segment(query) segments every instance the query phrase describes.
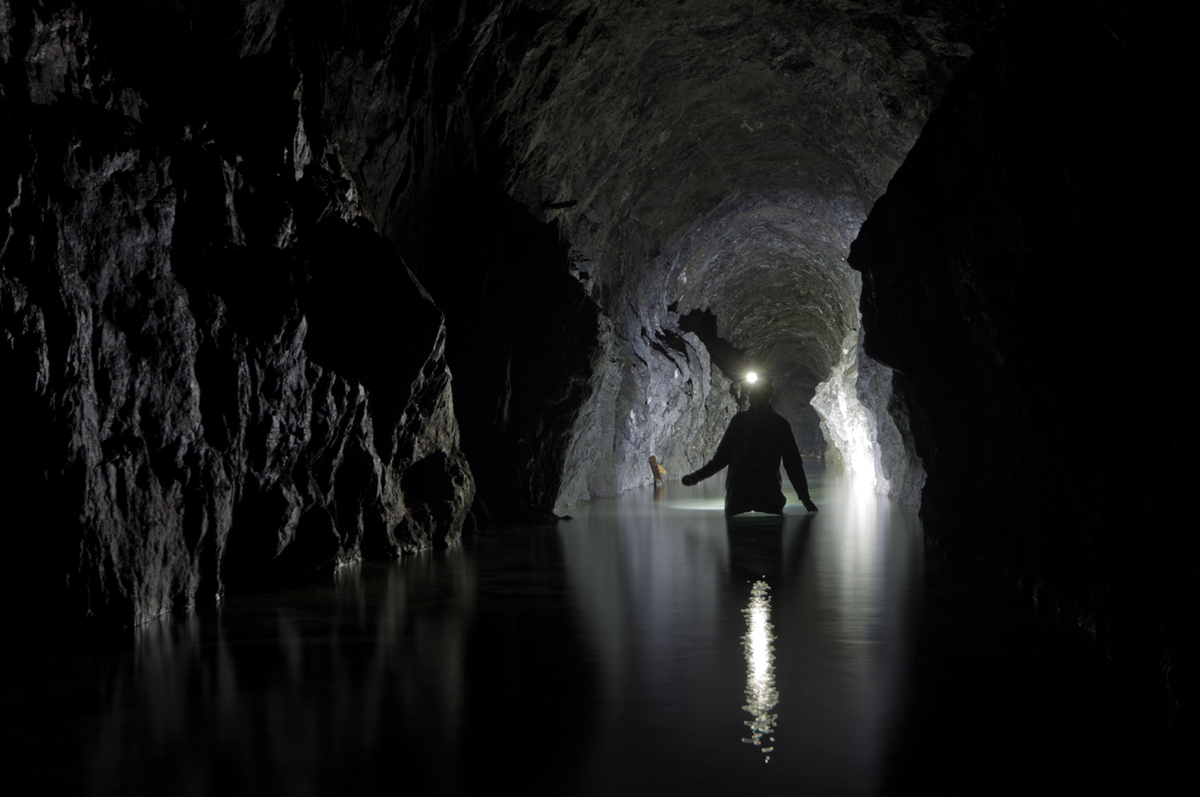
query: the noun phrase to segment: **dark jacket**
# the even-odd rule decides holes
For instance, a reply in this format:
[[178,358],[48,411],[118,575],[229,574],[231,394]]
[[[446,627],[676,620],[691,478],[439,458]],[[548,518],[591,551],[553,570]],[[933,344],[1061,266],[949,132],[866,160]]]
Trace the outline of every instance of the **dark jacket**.
[[779,472],[781,460],[794,489],[802,500],[809,501],[809,493],[800,455],[789,423],[763,402],[735,415],[724,435],[713,458],[704,466],[690,475],[697,481],[708,477],[729,466],[725,508],[726,516],[753,510],[763,512],[781,514],[786,501]]

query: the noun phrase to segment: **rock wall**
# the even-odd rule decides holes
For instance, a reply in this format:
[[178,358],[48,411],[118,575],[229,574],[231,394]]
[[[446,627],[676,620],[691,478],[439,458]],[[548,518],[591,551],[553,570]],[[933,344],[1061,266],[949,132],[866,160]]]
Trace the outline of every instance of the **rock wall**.
[[349,179],[357,206],[396,246],[447,318],[447,359],[455,374],[454,396],[464,449],[478,481],[477,513],[484,520],[507,516],[521,504],[552,508],[558,495],[575,417],[602,377],[593,372],[603,322],[596,300],[571,273],[572,251],[552,215],[512,199],[504,189],[514,170],[523,170],[501,101],[506,92],[528,90],[517,74],[528,67],[527,50],[562,8],[543,9],[541,3],[460,1],[432,3],[350,3],[326,14],[299,3],[288,4],[281,26],[302,73],[300,133],[313,140],[313,163],[335,154]]
[[869,357],[864,350],[860,325],[847,333],[841,347],[842,356],[834,366],[828,379],[818,384],[811,405],[819,416],[823,435],[829,444],[825,459],[832,465],[844,468],[858,478],[869,480],[875,494],[893,497],[903,505],[921,506],[926,475],[912,431],[911,405],[903,389],[903,378],[892,369]]
[[854,243],[849,262],[862,272],[866,353],[902,373],[926,422],[914,425],[917,448],[928,472],[923,513],[928,542],[957,557],[991,562],[1021,582],[1043,608],[1087,630],[1115,663],[1162,680],[1169,687],[1169,716],[1194,698],[1197,615],[1192,607],[1200,554],[1182,509],[1195,441],[1188,394],[1171,385],[1185,360],[1196,277],[1186,252],[1187,204],[1173,201],[1180,173],[1175,154],[1189,149],[1181,122],[1196,98],[1180,81],[1184,48],[1169,19],[1139,5],[1080,1],[1027,6],[1005,23],[992,47],[979,55],[933,116]]
[[887,485],[878,485],[874,464],[874,443],[869,415],[859,398],[859,344],[860,330],[856,328],[848,331],[841,345],[841,356],[834,365],[828,378],[817,386],[812,404],[819,416],[822,433],[829,446],[826,455],[827,461],[836,467],[841,467],[858,478],[868,480],[877,488],[887,489]]
[[296,94],[303,77],[284,49],[271,49],[277,17],[265,3],[241,8],[261,24],[239,24],[224,48],[185,37],[165,41],[145,26],[125,27],[120,14],[94,16],[73,3],[2,4],[0,8],[0,198],[6,231],[0,251],[0,375],[6,411],[0,484],[20,574],[5,582],[5,611],[27,619],[58,611],[138,622],[169,609],[219,596],[224,589],[292,578],[368,555],[387,556],[455,539],[469,520],[474,481],[458,444],[442,314],[390,246],[360,213],[355,189],[334,146],[304,135]]
[[712,455],[737,407],[730,389],[731,381],[712,365],[708,350],[694,333],[665,332],[653,322],[633,333],[619,334],[609,320],[594,367],[598,382],[574,424],[557,503],[567,505],[597,497],[617,494],[652,482],[648,459],[654,455],[671,479],[677,479],[704,464]]
[[439,180],[424,192],[421,233],[428,242],[421,257],[423,281],[445,312],[448,332],[446,355],[455,373],[454,398],[462,432],[463,448],[477,477],[480,519],[509,516],[520,504],[551,508],[559,495],[576,417],[604,375],[596,371],[604,318],[572,268],[572,252],[555,225],[537,220],[474,169],[456,167],[450,161],[438,168]]
[[922,461],[917,451],[912,419],[913,405],[906,397],[903,375],[867,356],[860,340],[857,350],[857,368],[856,393],[868,420],[868,438],[874,443],[872,453],[876,490],[878,494],[891,496],[903,505],[921,506],[923,488],[927,478]]

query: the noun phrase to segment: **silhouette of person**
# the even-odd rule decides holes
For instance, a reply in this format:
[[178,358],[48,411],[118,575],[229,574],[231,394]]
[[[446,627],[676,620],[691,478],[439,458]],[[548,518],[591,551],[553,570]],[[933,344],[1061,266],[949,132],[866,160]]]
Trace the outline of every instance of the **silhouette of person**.
[[788,422],[770,407],[770,399],[773,394],[772,386],[765,381],[748,386],[750,407],[734,416],[711,460],[698,470],[681,478],[684,485],[691,486],[729,466],[726,484],[725,515],[730,516],[750,511],[781,514],[786,502],[779,470],[781,460],[793,487],[809,512],[818,511],[810,497],[799,451]]

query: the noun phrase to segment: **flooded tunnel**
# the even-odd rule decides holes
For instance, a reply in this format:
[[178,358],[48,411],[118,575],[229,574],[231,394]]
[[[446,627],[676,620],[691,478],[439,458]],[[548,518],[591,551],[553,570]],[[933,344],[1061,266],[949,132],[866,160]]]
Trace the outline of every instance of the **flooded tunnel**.
[[[1039,792],[1111,786],[1167,792],[1188,777],[1180,752],[1194,733],[1196,543],[1180,513],[1194,443],[1185,391],[1168,386],[1184,368],[1192,282],[1181,234],[1187,223],[1175,190],[1191,97],[1181,86],[1179,27],[1134,3],[864,0],[644,3],[634,0],[348,3],[318,11],[288,0],[218,4],[0,2],[0,129],[7,236],[0,246],[0,375],[7,414],[0,476],[17,573],[4,581],[5,611],[23,651],[5,664],[6,765],[30,793],[376,793],[404,785],[445,794],[480,794],[500,777],[541,794],[669,791],[858,794]],[[706,463],[744,400],[744,375],[764,374],[800,448],[819,513],[806,513],[792,490],[783,516],[722,517],[720,480],[688,489],[678,479]],[[1160,390],[1119,386],[1132,371],[1167,381]]]

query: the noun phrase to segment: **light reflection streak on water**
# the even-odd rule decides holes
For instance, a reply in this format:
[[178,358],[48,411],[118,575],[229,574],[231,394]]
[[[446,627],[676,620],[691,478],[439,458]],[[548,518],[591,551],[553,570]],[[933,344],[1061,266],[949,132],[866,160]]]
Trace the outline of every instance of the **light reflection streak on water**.
[[867,639],[877,624],[876,617],[881,608],[881,580],[883,576],[880,559],[881,543],[878,525],[878,500],[871,489],[867,479],[849,479],[844,497],[844,523],[827,560],[836,568],[837,578],[836,596],[831,602],[839,613],[842,632],[852,639]]
[[[576,521],[558,526],[568,579],[601,685],[599,728],[585,794],[605,794],[627,787],[615,770],[659,773],[672,792],[690,778],[698,793],[741,793],[748,776],[774,794],[783,783],[789,790],[866,795],[878,793],[881,758],[907,661],[909,590],[920,586],[920,534],[915,515],[874,494],[869,480],[854,479],[808,462],[810,490],[822,511],[807,514],[788,488],[786,516],[777,527],[765,516],[747,516],[728,523],[723,515],[724,481],[718,476],[690,489],[673,482],[652,494],[648,488],[569,509]],[[775,737],[778,694],[758,702],[756,685],[788,692],[789,715],[784,737]],[[769,601],[758,614],[762,634],[755,634],[746,594],[757,580],[769,586]],[[760,732],[758,749],[773,748],[753,757],[731,740],[752,736],[760,716],[772,719]],[[756,682],[751,648],[766,656],[770,647],[771,682],[764,681],[766,658],[760,657]],[[638,741],[667,734],[673,743],[646,748]],[[733,702],[738,684],[745,688],[744,699]],[[697,760],[711,765],[692,776]],[[742,652],[730,644],[735,637],[744,641]],[[771,767],[756,766],[769,755]]]
[[[868,480],[844,478],[831,482],[827,498],[829,513],[821,518],[837,522],[813,538],[813,576],[822,633],[844,685],[840,698],[844,726],[838,746],[843,748],[888,733],[906,668],[908,643],[908,616],[913,590],[920,587],[920,535],[911,512],[873,494]],[[878,768],[880,748],[872,744],[858,747],[858,764],[865,773]]]
[[752,730],[751,738],[742,738],[743,742],[760,747],[765,756],[764,762],[769,762],[773,746],[764,746],[762,737],[766,736],[770,744],[774,743],[774,728],[777,721],[777,714],[770,713],[778,703],[779,695],[775,685],[775,661],[773,625],[770,621],[771,609],[768,584],[761,580],[753,584],[749,608],[742,610],[746,618],[747,632],[742,638],[747,667],[747,682],[745,692],[748,702],[742,709],[753,715],[754,719],[743,722]]
[[723,496],[710,494],[699,497],[665,502],[665,506],[671,510],[695,511],[704,512],[724,512],[725,501]]

